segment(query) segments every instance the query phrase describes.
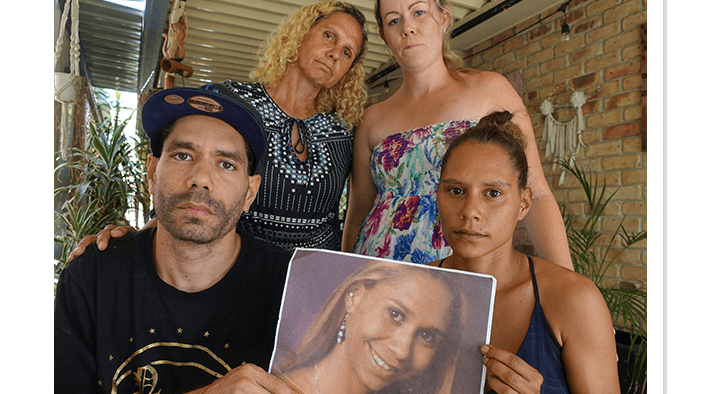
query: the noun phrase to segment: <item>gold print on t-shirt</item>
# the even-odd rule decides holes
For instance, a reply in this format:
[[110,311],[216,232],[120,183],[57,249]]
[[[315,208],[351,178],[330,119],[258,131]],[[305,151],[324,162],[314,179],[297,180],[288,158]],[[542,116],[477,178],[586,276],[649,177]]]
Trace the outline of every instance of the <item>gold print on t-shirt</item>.
[[140,389],[134,394],[160,394],[160,390],[156,391],[158,380],[158,374],[155,368],[151,365],[147,365],[142,367],[137,368],[137,370],[134,374],[135,382],[136,386]]
[[[195,368],[203,371],[217,378],[223,377],[231,368],[227,363],[205,346],[171,342],[156,342],[143,347],[137,350],[118,367],[113,376],[112,381],[111,394],[117,394],[119,385],[132,374],[139,391],[134,394],[159,394],[161,390],[157,388],[158,378],[157,366],[162,365]],[[209,361],[207,366],[200,363],[188,361],[168,360],[158,359],[150,361],[145,365],[136,366],[131,364],[134,358],[142,354],[148,356],[148,351],[160,347],[167,347],[179,349],[185,352],[184,357],[187,358],[187,352],[196,352],[200,357],[192,357],[200,359],[202,351],[210,357],[204,359]],[[221,369],[219,373],[215,368]]]

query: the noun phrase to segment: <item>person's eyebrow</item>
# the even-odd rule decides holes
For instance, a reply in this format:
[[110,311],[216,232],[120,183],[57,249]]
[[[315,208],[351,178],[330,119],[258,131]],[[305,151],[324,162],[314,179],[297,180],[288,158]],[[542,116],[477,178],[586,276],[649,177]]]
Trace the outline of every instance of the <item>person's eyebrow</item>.
[[404,313],[408,315],[412,313],[411,312],[410,310],[404,303],[397,299],[392,299],[403,311]]
[[484,186],[489,187],[509,187],[512,185],[509,183],[504,181],[498,180],[497,181],[489,182],[485,183]]
[[427,5],[427,2],[425,1],[416,1],[416,2],[411,4],[408,8],[410,9],[414,6],[421,3],[426,3]]
[[[425,1],[418,1],[412,4],[407,8],[410,9],[416,5],[422,3],[428,3]],[[399,12],[397,11],[388,11],[384,16],[384,17],[388,17],[386,16],[393,13],[399,14]]]
[[[416,314],[402,302],[400,300],[396,299],[392,299],[393,302],[397,304],[408,319],[412,318],[413,317],[411,316]],[[445,337],[446,334],[445,334],[444,330],[434,327],[427,326],[422,328],[428,329],[432,331],[442,337]]]
[[194,143],[175,139],[170,142],[166,148],[166,151],[170,151],[179,149],[192,150],[190,151],[195,150],[196,146]]
[[246,163],[247,159],[244,154],[237,150],[218,150],[215,152],[217,156],[225,157],[237,162],[242,163]]
[[[344,48],[349,50],[350,51],[352,56],[355,57],[356,54],[358,50],[351,45],[348,44],[344,42],[343,45]],[[333,34],[336,39],[338,39],[339,35],[338,31],[331,25],[329,25],[325,28]],[[351,42],[352,42],[351,38],[349,37],[345,37],[346,41]]]

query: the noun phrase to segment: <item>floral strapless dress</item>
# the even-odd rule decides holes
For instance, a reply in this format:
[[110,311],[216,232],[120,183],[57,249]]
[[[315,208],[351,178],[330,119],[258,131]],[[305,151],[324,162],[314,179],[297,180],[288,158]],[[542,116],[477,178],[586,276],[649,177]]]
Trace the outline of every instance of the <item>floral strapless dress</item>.
[[374,206],[364,222],[353,252],[365,255],[424,264],[449,256],[452,252],[451,248],[447,245],[441,230],[436,202],[436,192],[440,177],[440,171],[443,157],[449,144],[466,129],[474,126],[477,122],[462,120],[442,123],[397,133],[387,137],[373,149],[371,169],[377,193]]

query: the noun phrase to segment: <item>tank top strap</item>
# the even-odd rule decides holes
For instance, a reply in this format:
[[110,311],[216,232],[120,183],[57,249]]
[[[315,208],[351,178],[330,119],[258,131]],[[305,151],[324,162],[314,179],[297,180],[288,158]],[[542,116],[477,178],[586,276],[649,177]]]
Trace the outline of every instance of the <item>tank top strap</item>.
[[529,266],[531,274],[532,281],[534,292],[536,305],[540,305],[539,293],[538,288],[535,272],[533,262],[531,256],[527,256],[529,262]]

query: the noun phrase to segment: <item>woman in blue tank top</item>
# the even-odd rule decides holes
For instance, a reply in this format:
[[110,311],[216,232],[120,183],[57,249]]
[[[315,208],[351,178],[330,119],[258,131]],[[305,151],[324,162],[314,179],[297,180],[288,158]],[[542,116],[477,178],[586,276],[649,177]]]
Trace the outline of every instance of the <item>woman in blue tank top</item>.
[[444,236],[453,249],[453,255],[432,264],[444,267],[492,275],[497,279],[497,287],[490,344],[481,347],[487,371],[485,392],[552,393],[619,393],[615,342],[609,311],[597,287],[588,279],[572,271],[545,260],[529,257],[512,249],[513,233],[518,221],[524,218],[532,204],[532,192],[527,186],[528,168],[520,130],[511,120],[512,116],[508,111],[487,115],[468,133],[461,134],[450,146],[444,157],[440,183],[437,192],[437,203]]

